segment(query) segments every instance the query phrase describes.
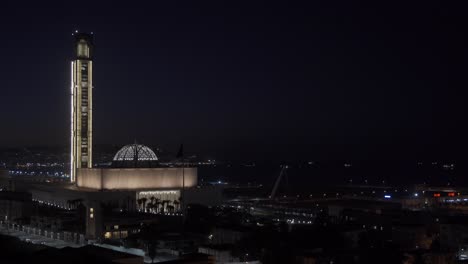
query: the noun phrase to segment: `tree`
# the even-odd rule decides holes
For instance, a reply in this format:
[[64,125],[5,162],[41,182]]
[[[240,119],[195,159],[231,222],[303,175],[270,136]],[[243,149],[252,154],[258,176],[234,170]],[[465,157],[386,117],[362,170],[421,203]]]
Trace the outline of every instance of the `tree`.
[[141,198],[137,200],[138,206],[139,204],[139,209],[141,209],[143,201]]
[[170,213],[174,212],[174,206],[172,205],[167,205],[167,208],[168,212],[172,212]]
[[175,207],[175,208],[178,212],[180,209],[179,207],[180,203],[178,200],[174,200],[173,203]]
[[[183,202],[184,202],[182,197],[180,195],[178,199],[177,199],[180,205],[183,207]],[[181,208],[179,209],[183,209],[185,208]]]
[[155,209],[156,213],[159,213],[160,211],[160,207],[161,203],[158,198],[158,201],[155,202]]
[[146,207],[146,202],[149,200],[145,197],[143,197],[142,199],[141,197],[142,202],[142,206],[144,210]]
[[151,211],[154,207],[154,204],[152,203],[148,203],[146,206],[146,211],[151,212]]
[[158,213],[160,209],[161,208],[159,208],[161,203],[159,198],[156,198],[154,203],[155,205],[156,213]]
[[162,203],[163,214],[164,213],[166,212],[165,208],[166,210],[168,203],[169,205],[170,200],[163,200]]

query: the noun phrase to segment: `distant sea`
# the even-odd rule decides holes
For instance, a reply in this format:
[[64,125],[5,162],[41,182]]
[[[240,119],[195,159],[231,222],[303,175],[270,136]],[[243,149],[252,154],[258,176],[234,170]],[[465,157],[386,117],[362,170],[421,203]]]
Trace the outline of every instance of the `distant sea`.
[[[282,184],[286,184],[295,193],[307,192],[311,190],[333,185],[359,184],[397,186],[419,184],[426,184],[438,186],[468,186],[467,167],[457,162],[424,162],[366,161],[364,162],[315,162],[299,164],[289,164],[287,171],[287,181],[284,177]],[[229,165],[225,164],[213,166],[200,166],[198,171],[199,179],[204,182],[227,182],[237,184],[261,184],[266,188],[271,188],[281,171],[281,164],[268,163],[256,164],[250,163],[246,164]]]

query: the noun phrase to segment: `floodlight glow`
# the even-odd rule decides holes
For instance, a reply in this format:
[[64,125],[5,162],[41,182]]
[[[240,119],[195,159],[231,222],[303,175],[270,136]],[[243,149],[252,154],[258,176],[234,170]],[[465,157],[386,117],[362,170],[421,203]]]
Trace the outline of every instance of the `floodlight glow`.
[[70,178],[71,182],[74,182],[74,165],[75,167],[74,160],[74,154],[73,156],[74,148],[74,110],[73,112],[74,106],[74,84],[73,75],[74,63],[72,60],[71,65],[71,112],[70,110],[71,116],[71,138],[70,157]]

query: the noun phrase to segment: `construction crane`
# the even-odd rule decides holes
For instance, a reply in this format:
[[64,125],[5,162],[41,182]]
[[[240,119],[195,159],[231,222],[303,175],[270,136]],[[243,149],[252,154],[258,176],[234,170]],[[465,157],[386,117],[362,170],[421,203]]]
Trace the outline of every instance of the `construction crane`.
[[[286,172],[288,168],[288,166],[287,165],[283,165],[282,164],[280,173],[278,177],[279,178],[277,178],[273,188],[271,194],[269,198],[272,199],[274,199],[280,182],[283,177],[287,177]],[[286,176],[283,176],[284,175]]]

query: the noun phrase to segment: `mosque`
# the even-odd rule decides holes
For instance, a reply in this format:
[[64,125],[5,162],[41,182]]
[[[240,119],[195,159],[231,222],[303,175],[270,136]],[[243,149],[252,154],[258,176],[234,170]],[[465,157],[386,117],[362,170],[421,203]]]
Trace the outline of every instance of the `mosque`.
[[[127,145],[117,152],[113,160],[113,168],[93,168],[92,158],[93,112],[93,46],[93,34],[75,32],[75,58],[71,64],[72,75],[71,94],[71,161],[70,180],[76,187],[97,190],[111,190],[115,191],[124,190],[130,190],[137,191],[139,196],[150,191],[156,195],[158,190],[169,190],[173,193],[179,194],[181,189],[197,186],[197,168],[170,168],[157,166],[158,159],[154,152],[146,146],[138,144]],[[181,197],[173,197],[178,199]]]
[[80,33],[76,32],[75,37],[75,58],[71,64],[71,128],[70,181],[78,187],[99,190],[138,190],[153,191],[159,189],[178,189],[197,186],[197,168],[171,168],[157,167],[158,158],[152,150],[144,145],[134,144],[125,146],[117,152],[113,160],[113,168],[93,168],[92,158],[93,122],[93,70],[93,34]]
[[86,208],[86,238],[90,240],[98,239],[104,237],[104,230],[102,209],[103,205],[111,206],[114,210],[125,211],[146,210],[139,204],[142,199],[166,201],[166,206],[176,205],[181,214],[187,200],[196,200],[198,196],[207,201],[215,201],[211,195],[200,194],[200,188],[197,188],[197,168],[182,166],[177,167],[160,166],[158,158],[155,153],[148,147],[137,143],[124,146],[116,153],[112,161],[112,166],[103,168],[93,166],[93,34],[75,32],[74,59],[71,63],[71,94],[70,183],[38,183],[33,181],[9,178],[4,185],[13,186],[11,190],[30,192],[34,201],[65,209],[69,208],[71,201],[82,201]]

